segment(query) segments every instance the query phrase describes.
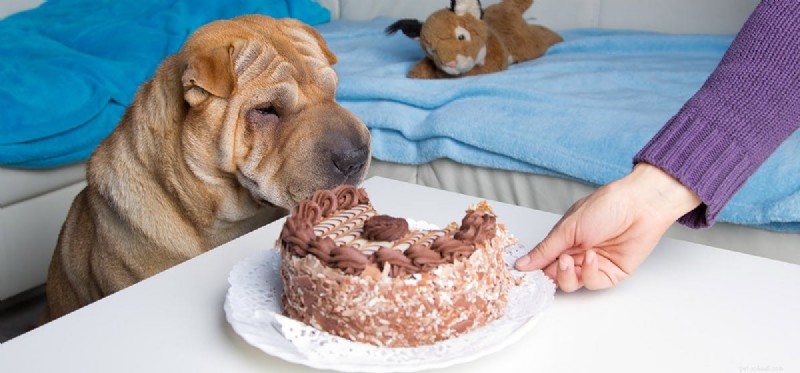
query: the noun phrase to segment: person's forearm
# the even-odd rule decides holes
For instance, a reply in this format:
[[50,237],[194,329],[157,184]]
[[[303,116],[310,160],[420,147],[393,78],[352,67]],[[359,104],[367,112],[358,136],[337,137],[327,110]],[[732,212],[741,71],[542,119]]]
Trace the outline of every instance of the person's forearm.
[[723,207],[778,146],[800,126],[800,1],[763,0],[747,21],[718,66],[701,89],[653,138],[634,158],[635,163],[646,162],[657,166],[675,177],[701,197],[704,204],[682,218],[680,222],[693,227],[704,227],[712,224]]

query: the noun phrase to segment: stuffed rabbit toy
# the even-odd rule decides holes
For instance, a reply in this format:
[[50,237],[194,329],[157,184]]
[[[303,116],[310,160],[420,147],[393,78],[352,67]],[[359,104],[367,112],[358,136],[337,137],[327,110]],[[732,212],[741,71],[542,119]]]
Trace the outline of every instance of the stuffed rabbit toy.
[[510,64],[534,59],[543,55],[550,46],[563,40],[558,34],[543,26],[527,24],[522,14],[532,5],[533,0],[504,0],[483,10],[479,0],[451,0],[450,7],[435,12],[423,23],[413,19],[400,20],[387,27],[386,34],[392,34],[400,30],[408,37],[418,39],[427,56],[415,64],[406,75],[410,78],[429,79],[458,77],[490,73],[507,69]]

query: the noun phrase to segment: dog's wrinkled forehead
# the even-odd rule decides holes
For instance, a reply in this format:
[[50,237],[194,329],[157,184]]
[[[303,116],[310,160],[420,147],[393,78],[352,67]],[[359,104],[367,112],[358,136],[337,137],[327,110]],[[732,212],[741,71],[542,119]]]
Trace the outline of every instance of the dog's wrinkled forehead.
[[324,41],[314,29],[298,21],[290,19],[274,19],[266,16],[248,15],[229,20],[213,22],[197,30],[185,44],[184,49],[206,50],[217,47],[229,46],[233,72],[239,85],[245,85],[267,72],[274,81],[294,80],[300,82],[312,81],[325,88],[336,88],[336,75],[331,66],[337,59],[327,48]]

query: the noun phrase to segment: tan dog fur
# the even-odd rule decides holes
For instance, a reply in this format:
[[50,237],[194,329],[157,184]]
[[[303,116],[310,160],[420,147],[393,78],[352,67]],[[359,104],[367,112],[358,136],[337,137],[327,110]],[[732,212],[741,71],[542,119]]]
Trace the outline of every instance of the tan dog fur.
[[334,101],[337,77],[330,65],[337,61],[319,34],[311,27],[292,19],[275,20],[264,16],[246,16],[210,23],[193,33],[179,52],[165,59],[151,79],[142,86],[114,132],[98,146],[87,164],[87,186],[75,199],[64,224],[48,271],[46,320],[54,319],[193,257],[278,218],[317,189],[345,183],[355,184],[362,181],[369,163],[369,134],[364,124]]
[[[454,78],[483,74],[506,70],[510,64],[531,60],[543,56],[549,47],[563,40],[559,35],[544,26],[528,24],[524,18],[524,13],[532,4],[534,0],[506,0],[488,7],[482,11],[479,0],[453,0],[450,7],[435,12],[429,16],[423,24],[409,20],[400,20],[386,29],[389,34],[401,29],[408,35],[414,37],[418,34],[419,42],[426,55],[411,68],[407,74],[408,78],[425,79]],[[418,29],[410,31],[409,27]]]

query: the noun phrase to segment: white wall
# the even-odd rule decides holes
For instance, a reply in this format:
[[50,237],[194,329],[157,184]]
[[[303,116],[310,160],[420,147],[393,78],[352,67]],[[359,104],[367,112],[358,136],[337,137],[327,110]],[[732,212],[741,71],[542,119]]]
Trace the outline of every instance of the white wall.
[[[596,26],[606,28],[647,29],[655,31],[689,33],[703,33],[732,34],[738,31],[760,0],[602,0],[602,6]],[[551,2],[560,0],[545,0]]]
[[34,8],[38,6],[44,2],[44,0],[0,0],[0,19],[4,18],[8,15],[16,13],[20,11],[29,9]]
[[[526,15],[532,22],[542,24],[555,29],[596,27],[620,29],[636,29],[654,31],[680,33],[697,33],[732,34],[736,33],[760,0],[536,0]],[[339,14],[342,18],[361,19],[369,19],[377,15],[384,15],[400,18],[416,18],[423,20],[434,11],[449,6],[449,0],[340,0]],[[485,7],[500,0],[481,0]]]

